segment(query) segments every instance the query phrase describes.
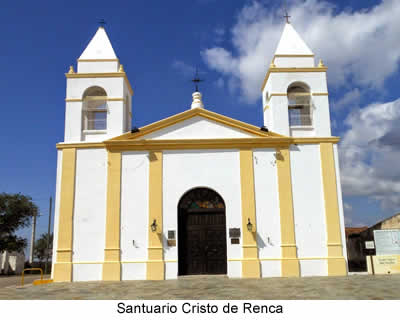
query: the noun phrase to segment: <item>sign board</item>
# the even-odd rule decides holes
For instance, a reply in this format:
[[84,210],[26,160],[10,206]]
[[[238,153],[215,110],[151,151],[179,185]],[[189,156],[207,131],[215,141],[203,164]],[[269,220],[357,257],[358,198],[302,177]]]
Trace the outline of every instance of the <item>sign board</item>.
[[175,230],[168,230],[168,239],[173,239],[171,240],[175,239]]
[[232,238],[240,238],[240,228],[230,228],[229,231],[229,237]]
[[368,273],[371,274],[399,274],[400,272],[400,255],[388,255],[384,256],[383,255],[379,256],[367,256],[367,265]]
[[400,255],[400,229],[393,229],[391,230],[374,230],[374,235],[376,250],[376,256],[383,255]]
[[170,247],[175,247],[176,245],[176,240],[174,240],[168,239],[167,241],[167,245]]
[[374,241],[365,241],[365,248],[368,249],[375,249]]

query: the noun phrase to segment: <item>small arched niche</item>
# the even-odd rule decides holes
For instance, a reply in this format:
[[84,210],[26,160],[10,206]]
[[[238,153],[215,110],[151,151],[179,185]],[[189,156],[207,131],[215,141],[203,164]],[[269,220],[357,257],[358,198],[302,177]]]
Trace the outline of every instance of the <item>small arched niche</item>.
[[83,113],[82,117],[83,121],[83,131],[91,130],[89,131],[98,130],[107,130],[107,95],[106,91],[102,88],[98,86],[94,86],[85,90],[82,99],[83,103],[83,107],[82,111]]
[[300,82],[294,82],[288,87],[287,92],[288,101],[289,123],[290,127],[297,127],[310,126],[312,125],[311,108],[311,95],[309,86],[307,84]]

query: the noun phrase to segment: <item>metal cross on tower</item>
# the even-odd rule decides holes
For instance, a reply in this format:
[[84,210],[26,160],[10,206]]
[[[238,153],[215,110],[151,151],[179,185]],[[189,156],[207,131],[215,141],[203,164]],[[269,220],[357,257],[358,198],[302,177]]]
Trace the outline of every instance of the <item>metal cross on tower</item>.
[[105,19],[101,18],[103,19],[98,20],[100,21],[98,22],[101,27],[105,27],[104,26],[106,23]]
[[195,84],[195,92],[196,92],[200,91],[198,89],[198,83],[202,82],[203,81],[205,80],[199,78],[198,73],[198,69],[196,68],[195,76],[194,77],[191,81]]
[[286,23],[290,24],[288,23],[290,23],[289,18],[292,16],[288,15],[288,13],[286,3],[286,1],[284,1],[283,4],[285,13],[284,18],[286,19]]

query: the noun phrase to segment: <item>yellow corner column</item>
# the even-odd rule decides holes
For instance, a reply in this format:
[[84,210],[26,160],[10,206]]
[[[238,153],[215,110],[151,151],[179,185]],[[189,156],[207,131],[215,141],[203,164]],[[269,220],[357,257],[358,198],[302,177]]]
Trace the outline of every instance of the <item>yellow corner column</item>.
[[162,170],[163,163],[162,158],[163,156],[162,151],[154,151],[149,153],[149,209],[148,232],[148,251],[147,274],[147,280],[164,280],[165,268],[163,257],[163,249],[162,232],[163,228],[162,219],[162,205],[163,201],[162,194],[162,187],[163,183]]
[[68,282],[72,281],[72,248],[73,226],[73,213],[74,209],[75,187],[76,154],[76,148],[69,148],[67,149],[63,149],[61,172],[59,221],[58,234],[58,240],[56,254],[56,261],[54,265],[54,282]]
[[288,147],[276,149],[278,184],[280,214],[281,236],[281,246],[282,260],[281,271],[283,277],[296,277],[300,276],[299,261],[297,257],[297,249],[295,236],[294,217],[291,176],[290,157],[290,151]]
[[255,204],[254,183],[253,152],[249,149],[242,149],[240,152],[240,175],[241,181],[242,215],[242,239],[243,243],[242,277],[247,278],[259,278],[261,274],[260,271],[260,262],[258,258],[258,249],[256,239],[256,213]]
[[120,248],[120,212],[121,190],[121,152],[108,151],[108,162],[107,185],[107,196],[106,217],[105,240],[105,247],[103,268],[102,279],[108,281],[121,281]]
[[335,162],[333,148],[333,143],[321,143],[320,147],[323,191],[324,195],[327,233],[328,263],[328,275],[336,276],[345,275],[347,274],[346,260],[343,256],[343,252],[341,236],[339,213],[338,199],[336,179]]

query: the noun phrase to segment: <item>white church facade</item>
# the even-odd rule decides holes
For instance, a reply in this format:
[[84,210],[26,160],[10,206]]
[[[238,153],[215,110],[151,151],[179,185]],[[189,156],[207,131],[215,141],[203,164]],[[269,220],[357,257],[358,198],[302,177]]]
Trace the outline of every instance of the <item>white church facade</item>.
[[262,97],[264,113],[264,127],[260,128],[207,110],[198,91],[194,93],[191,108],[184,112],[140,128],[132,128],[132,88],[103,27],[100,27],[78,60],[76,72],[72,66],[66,75],[67,81],[64,142],[57,144],[58,154],[52,279],[56,281],[133,280],[151,280],[174,279],[181,275],[206,274],[225,274],[229,277],[259,278],[264,277],[334,276],[347,274],[345,239],[337,145],[339,138],[331,135],[326,69],[322,62],[314,65],[314,55],[290,24],[286,23],[275,55],[262,85]]

